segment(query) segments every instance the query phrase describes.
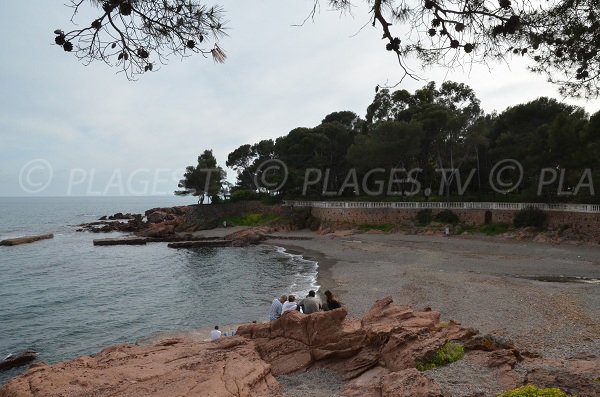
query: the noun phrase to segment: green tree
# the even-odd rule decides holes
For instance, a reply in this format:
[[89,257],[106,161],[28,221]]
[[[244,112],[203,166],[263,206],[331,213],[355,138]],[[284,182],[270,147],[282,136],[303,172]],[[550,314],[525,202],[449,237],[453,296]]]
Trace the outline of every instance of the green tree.
[[[410,177],[415,178],[420,175],[407,175],[415,167],[423,133],[422,125],[417,122],[409,122],[389,120],[380,123],[367,134],[356,136],[354,143],[348,150],[347,157],[348,161],[359,169],[361,182],[365,177],[370,190],[377,191],[374,185],[382,182],[386,192],[391,191],[402,194],[412,189],[408,182],[391,183],[398,186],[390,186],[390,179],[406,179]],[[366,178],[367,173],[378,168],[385,170],[370,178]],[[393,169],[399,169],[397,174],[390,177]],[[406,171],[399,171],[401,168]]]
[[183,177],[177,186],[185,190],[175,191],[175,195],[186,195],[190,194],[199,197],[198,202],[202,204],[206,196],[210,197],[212,203],[222,191],[226,173],[222,168],[217,165],[217,161],[213,154],[212,150],[206,150],[197,158],[197,166],[187,166]]
[[261,166],[264,162],[273,158],[275,147],[274,141],[270,139],[266,139],[252,145],[246,144],[239,147],[228,155],[226,166],[234,169],[237,173],[237,188],[253,190],[257,189],[255,178],[256,174],[261,171]]
[[[527,103],[514,106],[507,109],[496,118],[489,133],[489,162],[494,163],[504,159],[514,159],[520,162],[524,171],[524,175],[521,189],[529,199],[534,199],[537,195],[537,191],[542,169],[551,168],[560,173],[561,169],[575,166],[577,162],[576,158],[577,152],[576,148],[580,146],[580,133],[584,130],[587,123],[587,116],[580,108],[560,103],[553,99],[543,97]],[[547,193],[555,197],[556,188]]]
[[[440,186],[437,179],[442,175],[435,170],[444,169],[457,169],[471,157],[477,157],[477,146],[470,137],[473,127],[481,116],[480,102],[471,88],[461,83],[445,82],[438,88],[433,81],[422,88],[417,90],[412,94],[405,90],[399,90],[392,93],[385,89],[378,91],[373,101],[367,109],[366,119],[372,123],[376,129],[378,124],[387,120],[397,120],[409,123],[416,122],[421,125],[422,135],[417,138],[420,143],[419,152],[417,158],[417,166],[423,170],[420,177],[422,182],[432,185]],[[450,195],[450,187],[455,177],[455,173],[448,172],[448,179],[450,183],[445,184],[446,194]]]
[[[514,57],[529,57],[533,64],[531,71],[546,74],[566,95],[596,97],[600,92],[600,56],[598,52],[600,32],[600,0],[550,0],[543,2],[521,2],[517,4],[510,0],[426,0],[412,3],[401,0],[362,0],[374,26],[381,29],[386,49],[396,56],[405,76],[414,76],[404,64],[408,56],[417,56],[423,65],[437,64],[453,68],[469,62],[489,63]],[[97,15],[92,21],[83,21],[72,31],[55,30],[55,43],[68,52],[75,52],[78,58],[87,63],[98,60],[121,68],[129,77],[152,70],[154,63],[165,60],[169,55],[186,56],[192,53],[210,54],[217,62],[223,62],[226,56],[217,43],[225,31],[225,21],[221,7],[208,7],[199,0],[70,0],[74,19],[84,4],[97,8]],[[344,13],[353,8],[351,0],[328,0],[329,6]],[[319,0],[314,0],[313,15],[318,10]],[[401,29],[409,33],[399,36],[395,32]]]

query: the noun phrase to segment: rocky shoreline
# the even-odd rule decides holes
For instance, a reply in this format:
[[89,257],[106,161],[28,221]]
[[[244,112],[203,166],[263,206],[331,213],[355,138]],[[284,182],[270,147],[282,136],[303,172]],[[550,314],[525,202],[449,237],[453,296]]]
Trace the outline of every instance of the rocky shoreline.
[[[413,397],[442,397],[450,395],[430,372],[416,370],[420,363],[429,362],[448,342],[461,346],[466,355],[455,363],[466,362],[474,375],[483,370],[503,390],[509,390],[527,383],[534,383],[542,387],[552,387],[559,383],[564,390],[582,397],[599,395],[600,384],[593,379],[600,370],[600,359],[596,357],[565,360],[546,359],[535,354],[519,350],[510,342],[491,335],[483,335],[454,321],[443,322],[439,312],[428,309],[417,311],[408,306],[396,304],[388,297],[377,301],[362,318],[348,317],[346,308],[303,316],[297,312],[286,313],[281,319],[270,323],[240,325],[236,337],[224,337],[214,342],[200,342],[177,338],[162,340],[150,346],[121,345],[107,348],[97,354],[50,366],[43,363],[34,364],[26,373],[13,379],[0,388],[0,397],[85,396],[105,397],[134,396],[164,396],[168,395],[195,396],[284,397],[286,393],[276,379],[280,376],[328,369],[342,380],[342,395],[352,397],[408,396]],[[474,393],[473,397],[486,395]]]
[[[136,225],[135,235],[153,241],[204,239],[237,241],[239,245],[263,243],[279,245],[319,261],[319,283],[323,289],[334,289],[342,298],[350,315],[340,320],[321,320],[330,325],[322,330],[304,318],[295,319],[285,326],[286,333],[272,324],[256,324],[239,327],[240,336],[209,344],[180,338],[159,342],[150,346],[119,346],[106,349],[97,355],[51,366],[37,364],[25,374],[12,380],[0,389],[0,396],[103,395],[172,395],[171,390],[161,389],[151,378],[161,379],[174,387],[190,387],[185,395],[199,395],[196,388],[215,387],[215,395],[246,395],[323,397],[332,395],[492,397],[510,388],[531,382],[541,387],[557,387],[580,396],[597,396],[600,374],[600,295],[595,284],[542,282],[554,278],[576,279],[582,276],[591,280],[600,279],[600,252],[592,246],[554,245],[529,237],[516,241],[509,237],[479,238],[471,235],[447,236],[436,230],[422,234],[384,233],[321,229],[317,234],[305,230],[285,233],[293,227],[225,228],[192,231],[186,217],[186,210],[152,209],[142,216],[119,214],[100,222],[113,222],[110,227],[125,228]],[[467,351],[463,360],[422,373],[414,369],[415,360],[422,360],[449,340],[465,345]],[[356,349],[335,345],[348,334],[339,334],[339,329],[373,335],[364,325],[370,313],[396,325],[383,333],[381,345],[361,340]],[[416,349],[411,363],[403,368],[390,366],[381,353],[391,340],[402,340],[394,348],[405,357],[413,340],[428,339],[432,334],[437,340],[430,349]],[[410,318],[436,317],[413,336],[413,329],[394,316],[402,310],[410,311]],[[491,350],[470,348],[469,341],[482,336],[450,319],[456,319],[478,328],[495,347]],[[24,385],[34,385],[43,380],[57,381],[56,394],[41,394],[45,386],[30,394],[1,394],[12,392],[26,393]],[[313,333],[338,335],[326,344],[326,358],[315,359],[324,345],[305,343],[315,337]],[[171,359],[181,363],[183,372],[176,378],[163,378],[163,373],[173,370]],[[344,369],[357,363],[370,367],[357,376],[347,376]],[[93,374],[104,382],[69,378],[72,371]],[[383,299],[369,310],[370,303],[390,293],[400,306]],[[448,332],[460,330],[474,335],[451,339]],[[414,310],[409,307],[438,307],[446,317],[428,309]],[[251,374],[237,364],[255,366],[260,371]],[[145,231],[161,231],[157,237],[142,237]],[[327,365],[331,351],[337,365]],[[231,368],[236,375],[215,368]],[[145,355],[156,358],[156,362],[145,361]],[[104,394],[105,386],[115,394]],[[365,357],[360,355],[362,350],[371,352]],[[290,362],[296,366],[282,371]],[[277,346],[272,352],[264,346]],[[61,377],[71,379],[65,384]],[[316,387],[307,387],[313,381]]]

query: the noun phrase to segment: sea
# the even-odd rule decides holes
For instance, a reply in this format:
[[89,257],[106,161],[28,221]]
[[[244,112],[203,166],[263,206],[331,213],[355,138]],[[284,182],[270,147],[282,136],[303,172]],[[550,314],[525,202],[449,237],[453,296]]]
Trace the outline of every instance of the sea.
[[[40,361],[54,363],[97,352],[112,344],[131,343],[176,332],[190,332],[219,325],[227,332],[225,325],[267,320],[271,301],[283,293],[305,296],[310,289],[318,289],[317,280],[318,263],[271,245],[231,248],[172,249],[164,243],[153,243],[142,246],[93,247],[93,238],[119,237],[119,233],[101,234],[76,231],[78,224],[92,222],[103,216],[118,213],[141,213],[150,208],[194,204],[194,197],[0,197],[0,240],[32,234],[54,233],[53,239],[12,247],[0,246],[0,361],[8,354],[30,349],[38,352]],[[23,371],[26,366],[0,373],[0,385]]]

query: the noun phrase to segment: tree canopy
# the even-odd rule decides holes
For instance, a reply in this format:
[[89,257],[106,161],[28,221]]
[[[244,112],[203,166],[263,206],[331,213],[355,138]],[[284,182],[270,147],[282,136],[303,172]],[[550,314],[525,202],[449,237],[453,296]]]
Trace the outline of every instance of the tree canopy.
[[[238,170],[238,183],[234,190],[260,190],[251,176],[265,160],[280,160],[287,165],[287,180],[276,193],[283,197],[321,199],[333,196],[349,198],[360,195],[362,199],[436,200],[517,201],[525,202],[552,201],[599,202],[593,187],[600,182],[600,111],[590,117],[583,109],[543,97],[527,103],[515,105],[498,114],[483,114],[473,89],[463,84],[446,82],[439,86],[430,83],[415,91],[380,89],[367,109],[364,119],[349,111],[334,112],[324,117],[323,123],[311,128],[295,128],[275,141],[259,162],[253,144],[242,145],[231,153],[227,165]],[[495,166],[507,160],[518,162],[522,168],[522,181],[513,189],[498,191],[490,182]],[[502,180],[516,180],[514,171],[507,170]]]
[[199,197],[199,202],[203,203],[205,196],[211,197],[211,202],[216,202],[215,198],[221,194],[226,176],[226,172],[222,168],[217,165],[217,161],[213,154],[212,150],[206,150],[198,157],[196,166],[191,165],[187,167],[183,177],[179,182],[178,187],[184,190],[175,191],[176,195],[191,195]]
[[[531,71],[547,75],[548,80],[558,85],[561,93],[572,96],[597,97],[600,92],[600,57],[597,50],[600,45],[600,0],[550,0],[544,1],[484,0],[355,0],[367,4],[373,26],[381,30],[386,49],[396,55],[404,76],[416,76],[406,65],[407,57],[416,56],[423,65],[440,65],[453,67],[471,62],[487,63],[516,56],[531,58]],[[72,30],[56,29],[54,42],[68,52],[74,52],[83,62],[101,61],[119,68],[130,78],[142,73],[154,70],[172,55],[184,57],[196,53],[211,57],[218,62],[225,61],[225,54],[218,42],[225,34],[224,10],[217,6],[206,6],[203,0],[70,0],[74,21],[81,6],[91,6],[97,8],[97,17]],[[353,6],[350,0],[328,0],[329,7],[342,12],[351,11]],[[310,17],[318,12],[319,0],[315,0]]]

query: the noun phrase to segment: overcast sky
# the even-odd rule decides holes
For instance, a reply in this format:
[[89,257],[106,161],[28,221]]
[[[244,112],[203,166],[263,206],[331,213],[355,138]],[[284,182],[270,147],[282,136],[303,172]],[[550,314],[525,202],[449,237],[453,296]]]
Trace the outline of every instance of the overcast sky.
[[[146,74],[135,82],[127,81],[123,75],[100,63],[86,67],[53,43],[53,29],[69,29],[70,10],[63,5],[67,0],[20,1],[2,0],[0,4],[0,32],[3,39],[0,70],[0,196],[46,195],[92,195],[167,194],[174,190],[185,166],[195,163],[197,155],[206,149],[212,149],[223,167],[228,153],[242,144],[284,135],[294,128],[316,126],[325,115],[334,111],[349,110],[363,116],[378,84],[395,83],[402,74],[394,57],[384,49],[380,31],[369,26],[354,35],[369,20],[365,9],[356,8],[351,16],[343,16],[323,8],[313,21],[296,28],[311,9],[312,0],[219,1],[227,11],[229,34],[221,43],[228,56],[226,64],[215,64],[212,60],[197,56],[182,61],[173,59],[158,72]],[[474,89],[485,111],[499,110],[543,96],[551,96],[561,100],[555,87],[545,82],[545,78],[527,72],[520,60],[510,66],[494,65],[491,71],[482,66],[449,72],[441,69],[418,71],[423,81],[405,80],[400,87],[412,91],[431,80],[441,83],[446,79],[467,83]],[[591,102],[568,100],[592,113],[600,109],[598,101]],[[229,179],[234,180],[234,172],[229,169]]]

